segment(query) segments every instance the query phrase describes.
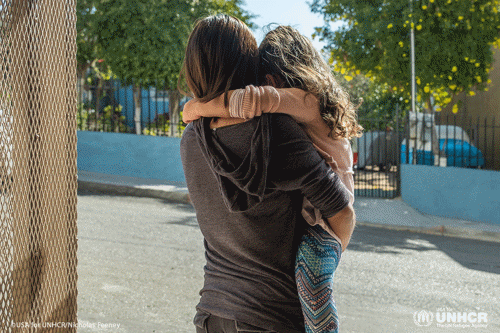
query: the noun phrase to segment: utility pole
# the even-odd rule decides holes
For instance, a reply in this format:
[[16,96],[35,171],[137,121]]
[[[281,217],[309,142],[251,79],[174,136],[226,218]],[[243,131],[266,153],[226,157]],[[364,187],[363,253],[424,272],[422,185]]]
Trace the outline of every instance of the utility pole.
[[416,112],[416,105],[415,101],[416,97],[416,89],[415,66],[415,38],[414,34],[413,11],[413,0],[410,0],[410,4],[411,20],[410,43],[411,47],[410,53],[411,53],[411,105],[411,110],[412,112]]

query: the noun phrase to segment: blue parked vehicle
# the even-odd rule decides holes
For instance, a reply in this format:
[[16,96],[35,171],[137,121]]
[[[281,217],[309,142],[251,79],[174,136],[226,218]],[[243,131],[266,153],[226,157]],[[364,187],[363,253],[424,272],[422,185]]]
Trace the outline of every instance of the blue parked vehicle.
[[[471,143],[470,139],[466,132],[461,127],[450,125],[435,125],[438,138],[439,146],[441,153],[441,157],[446,157],[446,166],[481,168],[485,167],[485,160],[481,151]],[[418,148],[415,155],[412,147],[409,151],[409,164],[413,164],[414,155],[416,156],[416,164],[423,165],[435,165],[435,157],[431,149],[430,142],[420,149]],[[401,162],[406,164],[406,140],[403,140],[401,148]]]

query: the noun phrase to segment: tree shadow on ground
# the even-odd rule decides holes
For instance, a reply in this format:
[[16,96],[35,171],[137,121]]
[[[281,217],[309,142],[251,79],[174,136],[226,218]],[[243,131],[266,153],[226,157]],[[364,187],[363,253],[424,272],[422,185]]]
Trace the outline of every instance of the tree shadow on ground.
[[176,225],[193,227],[199,229],[199,225],[196,219],[196,217],[189,217],[183,219],[174,221],[160,222],[160,224],[172,225]]
[[500,243],[468,239],[454,237],[434,235],[418,233],[407,231],[399,231],[367,226],[357,226],[350,243],[348,249],[352,251],[381,253],[394,254],[401,254],[409,250],[418,252],[438,250],[443,252],[463,266],[470,269],[492,273],[496,274],[500,274]]
[[[500,243],[444,236],[425,234],[406,231],[399,231],[367,226],[357,226],[348,248],[350,251],[367,252],[398,255],[408,251],[416,251],[421,252],[438,250],[443,252],[451,258],[463,266],[470,269],[498,274],[500,274]],[[199,228],[199,226],[195,215],[180,220],[159,222],[163,224],[171,224]],[[163,199],[159,199],[145,198],[145,200],[157,200],[162,203],[174,204],[177,209],[186,212],[195,213],[192,205],[184,203],[177,203]],[[104,193],[82,190],[78,190],[78,196],[110,196],[126,198],[130,196],[122,195],[112,195]]]

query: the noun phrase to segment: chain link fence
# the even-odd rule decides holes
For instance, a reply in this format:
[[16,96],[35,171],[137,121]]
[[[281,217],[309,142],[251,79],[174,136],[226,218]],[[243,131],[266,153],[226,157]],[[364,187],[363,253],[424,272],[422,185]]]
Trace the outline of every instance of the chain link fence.
[[76,195],[77,191],[76,144],[76,29],[75,0],[0,0],[0,234],[0,332],[76,332],[77,320],[76,304],[77,290],[77,256]]

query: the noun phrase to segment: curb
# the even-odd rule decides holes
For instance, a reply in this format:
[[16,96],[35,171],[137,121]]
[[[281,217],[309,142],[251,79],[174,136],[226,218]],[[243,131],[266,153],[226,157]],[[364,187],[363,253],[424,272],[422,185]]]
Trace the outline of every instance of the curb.
[[175,191],[167,191],[146,186],[131,186],[107,183],[78,180],[78,189],[85,190],[91,192],[120,195],[124,195],[140,197],[147,197],[167,200],[179,203],[189,204],[191,203],[188,192],[183,190]]

